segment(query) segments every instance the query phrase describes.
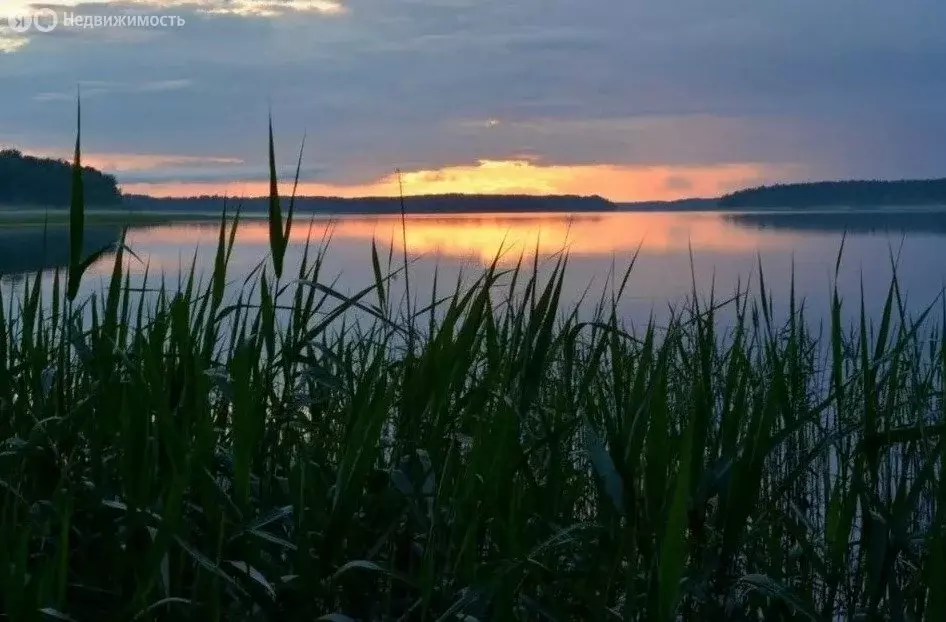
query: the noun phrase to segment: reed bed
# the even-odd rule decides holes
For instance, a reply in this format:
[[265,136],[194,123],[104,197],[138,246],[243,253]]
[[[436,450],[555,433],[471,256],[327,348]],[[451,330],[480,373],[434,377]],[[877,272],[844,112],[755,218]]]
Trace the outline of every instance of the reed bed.
[[[0,304],[0,610],[5,620],[113,620],[946,620],[946,494],[943,400],[946,346],[940,308],[909,314],[893,279],[880,322],[842,325],[842,302],[836,295],[824,330],[814,331],[794,293],[787,322],[774,321],[762,276],[754,290],[724,300],[693,298],[665,324],[628,333],[615,309],[630,272],[616,277],[589,322],[560,299],[567,256],[542,271],[536,257],[506,269],[495,264],[442,297],[426,284],[408,282],[405,300],[391,300],[392,280],[407,280],[411,266],[371,246],[375,283],[350,297],[319,281],[324,248],[310,244],[296,274],[282,274],[294,203],[278,197],[270,129],[271,254],[247,280],[234,283],[226,272],[240,218],[222,217],[213,271],[169,286],[158,274],[133,287],[125,265],[131,251],[119,244],[109,284],[90,300],[77,298],[82,273],[100,254],[82,257],[84,210],[78,137],[70,216],[72,261],[45,296],[38,274]],[[724,304],[734,307],[736,322],[724,326],[716,315]]]

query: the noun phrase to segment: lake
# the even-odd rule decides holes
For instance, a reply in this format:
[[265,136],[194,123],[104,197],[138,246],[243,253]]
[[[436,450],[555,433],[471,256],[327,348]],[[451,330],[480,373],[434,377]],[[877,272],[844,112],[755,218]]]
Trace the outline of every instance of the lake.
[[[296,220],[287,254],[287,273],[293,275],[309,235],[314,246],[329,242],[320,280],[350,294],[374,282],[369,245],[376,238],[385,258],[393,243],[394,263],[400,266],[405,242],[411,262],[411,287],[423,303],[428,302],[435,273],[442,293],[453,287],[459,274],[473,275],[504,250],[500,263],[511,267],[523,252],[530,259],[536,248],[545,263],[558,251],[568,250],[569,262],[563,297],[570,303],[585,297],[595,302],[603,291],[610,291],[609,274],[622,273],[639,247],[639,255],[618,310],[632,324],[644,323],[652,313],[658,318],[666,317],[669,306],[680,303],[691,293],[694,283],[703,296],[715,289],[717,300],[731,295],[740,285],[757,291],[760,264],[777,309],[785,309],[794,269],[795,287],[814,317],[823,318],[828,311],[837,255],[846,234],[838,285],[849,314],[855,313],[862,286],[870,315],[881,309],[891,277],[891,254],[899,260],[898,277],[909,308],[915,312],[936,300],[946,280],[946,210],[874,210],[867,212],[627,212],[511,215],[483,214],[408,216],[403,233],[399,216],[320,217],[312,221]],[[219,229],[214,221],[131,227],[127,242],[141,261],[129,259],[131,274],[141,277],[148,263],[151,274],[163,273],[171,285],[187,272],[196,252],[196,266],[210,267]],[[41,269],[48,288],[54,268],[67,264],[68,239],[65,227],[0,227],[0,266],[5,294],[26,274]],[[236,288],[269,252],[268,226],[263,219],[245,220],[239,228],[229,274]],[[86,245],[89,251],[118,239],[117,226],[95,225],[88,227]],[[85,294],[104,286],[112,265],[107,256],[91,267],[83,284]]]

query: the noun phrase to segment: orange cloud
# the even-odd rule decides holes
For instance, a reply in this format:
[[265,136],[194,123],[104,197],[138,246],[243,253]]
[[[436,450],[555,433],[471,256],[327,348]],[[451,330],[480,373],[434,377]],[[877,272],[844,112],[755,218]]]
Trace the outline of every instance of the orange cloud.
[[118,173],[132,171],[144,171],[169,166],[182,166],[214,164],[219,165],[232,165],[243,164],[242,160],[235,158],[221,157],[188,156],[169,154],[140,154],[112,153],[99,153],[95,154],[83,155],[83,164],[105,171]]
[[[97,152],[97,153],[82,153],[82,165],[93,167],[106,172],[120,174],[124,172],[143,171],[158,169],[165,167],[182,167],[200,165],[241,165],[245,162],[239,158],[211,156],[193,156],[174,154],[150,154]],[[33,156],[53,158],[72,162],[73,153],[60,150],[59,149],[25,149]]]
[[[671,200],[684,197],[715,196],[784,172],[767,165],[752,163],[735,163],[706,166],[685,166],[663,165],[632,166],[607,164],[567,165],[547,165],[524,159],[510,160],[482,160],[472,165],[449,166],[437,169],[406,171],[401,175],[405,195],[439,194],[443,193],[560,194],[598,195],[616,201]],[[229,183],[211,182],[173,183],[136,183],[122,186],[126,192],[165,197],[202,195],[259,196],[268,194],[268,183],[260,181],[234,181]],[[300,182],[299,194],[307,195],[348,197],[371,196],[395,196],[400,192],[397,177],[391,174],[373,182],[347,185],[326,183]],[[284,181],[281,192],[291,191],[291,184]]]

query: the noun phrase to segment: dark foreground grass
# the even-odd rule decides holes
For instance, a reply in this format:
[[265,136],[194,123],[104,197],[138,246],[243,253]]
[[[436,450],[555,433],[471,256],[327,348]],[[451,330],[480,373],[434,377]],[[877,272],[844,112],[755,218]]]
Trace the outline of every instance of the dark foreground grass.
[[[720,335],[716,304],[693,300],[666,326],[629,334],[622,329],[613,299],[603,298],[593,323],[566,312],[560,296],[565,259],[541,276],[535,265],[487,269],[476,282],[416,310],[391,300],[390,282],[404,270],[370,249],[377,281],[355,297],[345,297],[319,282],[322,250],[312,247],[295,275],[280,274],[293,215],[274,193],[270,208],[272,258],[245,284],[234,305],[226,301],[227,265],[237,224],[223,219],[213,271],[201,285],[195,275],[178,287],[133,288],[119,246],[109,287],[90,302],[77,300],[78,282],[90,259],[75,253],[68,272],[44,298],[38,276],[0,307],[0,609],[8,620],[720,620],[946,620],[946,574],[943,386],[946,358],[942,329],[905,313],[894,281],[879,325],[841,326],[841,302],[835,299],[829,328],[815,336],[794,304],[788,322],[775,324],[766,297],[733,299],[737,322]],[[82,248],[81,179],[72,205],[72,244]],[[374,320],[355,329],[335,330],[352,312]]]

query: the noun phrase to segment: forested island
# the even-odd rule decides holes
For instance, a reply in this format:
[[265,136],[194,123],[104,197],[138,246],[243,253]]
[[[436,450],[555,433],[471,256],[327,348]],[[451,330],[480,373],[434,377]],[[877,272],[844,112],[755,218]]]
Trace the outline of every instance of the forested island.
[[838,207],[923,206],[946,205],[946,178],[941,179],[888,181],[871,180],[867,181],[839,181],[772,185],[742,190],[721,197],[716,204],[721,208],[815,208]]
[[[0,205],[13,206],[34,206],[65,207],[69,205],[72,180],[72,165],[66,161],[49,158],[43,158],[26,155],[15,149],[0,150]],[[83,184],[86,203],[90,206],[114,207],[122,205],[122,196],[114,176],[90,167],[83,167]]]

